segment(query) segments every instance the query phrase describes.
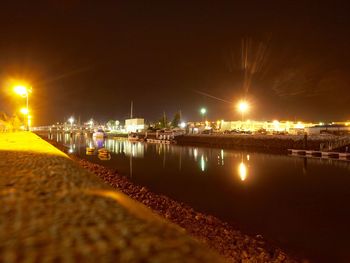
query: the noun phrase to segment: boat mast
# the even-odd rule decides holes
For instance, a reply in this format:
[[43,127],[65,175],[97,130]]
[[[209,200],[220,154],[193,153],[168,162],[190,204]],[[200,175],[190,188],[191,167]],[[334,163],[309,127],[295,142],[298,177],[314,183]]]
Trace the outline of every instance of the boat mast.
[[131,108],[130,117],[132,120],[133,116],[133,101],[131,101]]

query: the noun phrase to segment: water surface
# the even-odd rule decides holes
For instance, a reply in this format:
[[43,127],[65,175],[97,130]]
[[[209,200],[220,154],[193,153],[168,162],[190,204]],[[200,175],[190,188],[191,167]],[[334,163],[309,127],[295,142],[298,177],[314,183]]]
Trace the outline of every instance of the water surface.
[[[192,147],[160,144],[134,143],[124,140],[95,140],[81,136],[71,137],[67,134],[54,135],[51,138],[69,147],[71,152],[87,160],[118,170],[120,174],[128,176],[135,183],[146,187],[154,192],[164,194],[176,200],[184,202],[198,211],[214,215],[230,223],[251,234],[261,234],[269,241],[293,254],[310,259],[314,262],[350,262],[348,250],[350,246],[350,161],[312,159],[251,152],[245,152],[216,148]],[[110,160],[102,160],[96,155],[86,155],[86,146],[105,147],[112,152]]]

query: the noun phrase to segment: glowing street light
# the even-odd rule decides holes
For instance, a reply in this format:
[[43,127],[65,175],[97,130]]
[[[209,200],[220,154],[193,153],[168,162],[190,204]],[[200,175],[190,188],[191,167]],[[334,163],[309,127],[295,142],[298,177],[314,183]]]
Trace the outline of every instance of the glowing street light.
[[71,129],[72,127],[73,129],[74,117],[70,117],[68,120],[68,121],[71,125]]
[[21,96],[26,97],[28,95],[29,91],[29,90],[26,86],[20,85],[15,85],[13,89],[15,93]]
[[183,129],[186,128],[186,123],[185,122],[181,122],[179,126],[181,126],[179,127]]
[[243,100],[239,102],[237,106],[238,111],[241,113],[242,117],[242,121],[244,120],[244,116],[245,112],[247,112],[249,109],[249,105],[245,100],[244,102]]
[[21,108],[20,111],[22,114],[27,115],[29,114],[29,112],[28,108]]
[[70,117],[68,120],[68,122],[72,125],[74,122],[74,117]]
[[13,87],[14,94],[15,93],[21,96],[26,98],[26,110],[22,109],[21,112],[26,115],[27,115],[27,129],[29,132],[30,127],[30,123],[31,123],[29,116],[29,93],[31,93],[33,88],[22,85],[17,85]]

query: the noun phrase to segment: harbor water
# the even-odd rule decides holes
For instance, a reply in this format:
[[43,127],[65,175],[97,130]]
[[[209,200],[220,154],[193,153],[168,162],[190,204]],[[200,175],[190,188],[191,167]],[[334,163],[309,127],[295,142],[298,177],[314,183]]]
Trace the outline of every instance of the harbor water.
[[[71,136],[67,133],[49,134],[49,138],[69,147],[69,152],[87,160],[118,170],[119,174],[126,176],[135,184],[144,186],[156,193],[163,194],[173,199],[187,204],[200,212],[213,215],[252,235],[261,235],[273,244],[296,256],[309,259],[313,262],[350,262],[349,248],[350,244],[350,162],[330,159],[326,160],[315,158],[294,157],[283,155],[212,148],[147,143],[113,139],[95,139],[80,135]],[[98,148],[107,148],[111,153],[107,159],[96,154]],[[96,148],[95,152],[87,155],[86,147]]]

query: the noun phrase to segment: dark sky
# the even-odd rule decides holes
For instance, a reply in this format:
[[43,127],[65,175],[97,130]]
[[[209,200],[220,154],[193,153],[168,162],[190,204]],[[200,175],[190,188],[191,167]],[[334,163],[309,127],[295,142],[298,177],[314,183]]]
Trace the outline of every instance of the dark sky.
[[[266,120],[281,119],[321,121],[350,119],[350,9],[346,2],[327,1],[257,1],[192,1],[188,0],[166,1],[92,1],[86,0],[34,1],[1,1],[0,14],[0,110],[12,115],[22,100],[7,93],[9,78],[25,79],[34,86],[31,101],[34,113],[34,124],[41,125],[60,121],[72,115],[83,120],[93,117],[97,120],[124,119],[130,112],[130,100],[134,101],[136,115],[151,120],[158,119],[164,111],[169,115],[180,109],[186,120],[199,119],[199,107],[207,106],[209,119],[239,119],[234,106],[237,100],[245,96],[253,106],[248,118]],[[232,104],[204,96],[196,91],[204,92],[233,103]]]

